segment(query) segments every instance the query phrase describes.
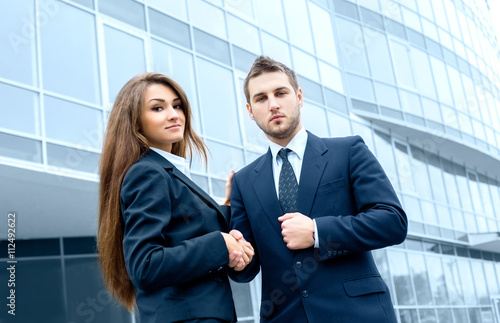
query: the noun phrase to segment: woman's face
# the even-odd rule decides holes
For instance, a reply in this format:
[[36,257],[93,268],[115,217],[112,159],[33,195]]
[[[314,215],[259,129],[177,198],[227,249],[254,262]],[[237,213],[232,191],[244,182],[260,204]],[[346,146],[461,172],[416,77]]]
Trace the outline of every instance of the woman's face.
[[152,84],[147,87],[144,97],[142,112],[140,118],[140,129],[149,142],[150,146],[161,149],[171,153],[172,144],[181,141],[183,138],[185,126],[185,117],[183,104],[179,96],[169,87],[162,84]]

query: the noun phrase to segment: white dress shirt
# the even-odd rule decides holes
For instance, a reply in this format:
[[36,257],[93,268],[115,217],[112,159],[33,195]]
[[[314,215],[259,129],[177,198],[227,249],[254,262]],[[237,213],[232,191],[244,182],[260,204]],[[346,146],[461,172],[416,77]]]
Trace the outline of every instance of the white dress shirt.
[[171,163],[180,171],[189,178],[191,179],[190,174],[190,165],[188,160],[184,158],[165,151],[161,149],[153,147],[149,147],[151,149],[159,154],[169,161]]
[[[272,155],[272,164],[274,180],[277,195],[279,200],[279,178],[283,162],[278,153],[282,148],[287,148],[291,150],[288,154],[288,159],[293,169],[297,180],[297,184],[299,184],[302,165],[305,151],[307,143],[308,135],[303,126],[296,135],[291,140],[286,147],[283,147],[269,140],[269,144]],[[318,236],[318,232],[315,220],[313,218],[314,228],[315,248],[319,248]]]

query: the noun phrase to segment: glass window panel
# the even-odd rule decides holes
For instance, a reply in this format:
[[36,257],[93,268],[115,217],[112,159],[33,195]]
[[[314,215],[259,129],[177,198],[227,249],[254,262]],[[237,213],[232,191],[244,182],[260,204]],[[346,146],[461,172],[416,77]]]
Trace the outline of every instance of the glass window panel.
[[440,101],[448,105],[453,106],[453,101],[445,66],[442,61],[430,56],[434,79],[436,80],[436,85],[438,89],[438,96]]
[[413,309],[400,309],[399,312],[399,316],[401,323],[410,323],[419,322],[417,310]]
[[431,5],[430,0],[418,0],[418,9],[420,13],[420,14],[424,16],[430,20],[434,21],[434,18],[432,9]]
[[328,89],[329,88],[324,88],[327,103],[326,104],[329,108],[337,111],[342,113],[346,115],[348,114],[348,109],[346,101],[346,97],[342,95]]
[[471,263],[472,267],[472,271],[474,279],[477,294],[479,302],[479,304],[484,305],[490,305],[491,300],[488,293],[487,282],[488,280],[488,285],[495,281],[490,281],[490,277],[486,278],[483,269],[483,263],[479,261],[472,261]]
[[447,13],[445,9],[441,0],[433,0],[432,3],[434,10],[435,16],[440,18],[435,20],[431,19],[431,20],[436,22],[439,26],[446,30],[450,30],[449,29],[447,21]]
[[367,45],[368,57],[370,63],[370,67],[372,75],[375,79],[383,81],[389,83],[394,84],[394,79],[391,59],[388,48],[387,40],[385,34],[378,32],[368,28],[364,28],[364,32]]
[[458,129],[459,128],[457,114],[455,110],[449,107],[445,106],[441,106],[443,117],[443,118],[445,125]]
[[401,11],[402,11],[405,25],[421,33],[422,32],[422,28],[421,28],[419,16],[415,13],[403,7],[402,6]]
[[[0,71],[0,76],[11,80],[30,85],[37,85],[36,42],[35,9],[33,0],[19,0],[4,5],[0,13],[0,30],[2,30],[2,37],[0,37]],[[40,25],[46,25],[51,18],[55,17],[60,10],[60,3],[53,1],[47,4],[44,3],[40,9],[39,16]]]
[[44,96],[45,105],[44,109],[45,117],[45,133],[48,138],[65,142],[71,143],[83,148],[101,148],[103,132],[102,113],[101,111],[63,100],[48,96]]
[[319,65],[319,69],[321,77],[321,82],[323,86],[328,87],[340,93],[345,93],[342,81],[342,77],[340,71],[333,67],[321,61],[318,61]]
[[450,298],[451,304],[456,305],[464,305],[464,293],[462,289],[463,284],[459,275],[458,264],[456,258],[443,258],[443,268],[445,273],[446,285],[448,288],[447,290]]
[[301,116],[302,122],[305,128],[309,130],[316,135],[320,137],[329,137],[328,125],[324,109],[310,103],[304,102],[304,106],[301,110]]
[[447,203],[445,187],[442,176],[442,171],[438,155],[428,153],[426,156],[427,164],[429,172],[429,176],[432,180],[432,188],[433,196],[435,200],[443,203]]
[[99,7],[99,11],[105,14],[117,19],[125,22],[131,25],[144,30],[146,30],[144,5],[132,0],[127,0],[118,2],[113,0],[98,0]]
[[228,18],[228,24],[229,38],[231,42],[242,48],[255,53],[260,53],[259,33],[257,28],[239,19],[229,15]]
[[200,133],[201,131],[200,121],[194,70],[193,58],[191,54],[178,49],[155,40],[151,40],[153,56],[153,61],[154,71],[162,73],[174,79],[183,89],[187,95],[192,109],[193,125],[196,132]]
[[414,146],[411,146],[412,164],[412,168],[419,197],[422,197],[428,199],[432,199],[432,193],[431,186],[428,175],[427,170],[424,151]]
[[300,75],[297,76],[298,82],[304,94],[305,98],[313,100],[322,104],[324,103],[323,100],[323,95],[322,88],[319,84],[308,79],[300,76]]
[[356,5],[347,1],[341,0],[334,0],[334,7],[336,12],[345,16],[349,17],[353,19],[358,20],[360,19]]
[[226,7],[228,10],[236,12],[241,15],[242,15],[251,20],[254,19],[253,2],[254,1],[225,1]]
[[468,316],[466,308],[453,308],[453,311],[456,323],[469,323],[469,321],[467,317]]
[[491,201],[492,201],[490,193],[488,186],[488,179],[484,176],[480,174],[478,174],[479,186],[480,193],[482,198],[482,204],[484,208],[485,215],[488,217],[494,217],[494,211],[493,206]]
[[429,276],[429,280],[431,288],[431,293],[434,298],[434,304],[439,305],[449,305],[448,289],[446,284],[446,280],[440,257],[430,256],[426,256],[427,263],[427,267],[431,269],[428,271]]
[[266,30],[283,39],[287,39],[287,35],[285,27],[286,26],[284,18],[282,4],[281,0],[256,0],[257,15],[259,19],[259,26]]
[[413,74],[409,56],[409,51],[406,46],[391,40],[390,45],[392,53],[392,57],[394,62],[396,75],[397,80],[399,84],[411,88],[415,88],[415,84],[413,78]]
[[422,322],[437,322],[436,314],[434,309],[419,309],[419,313],[421,321]]
[[187,20],[187,15],[186,0],[171,0],[167,1],[161,0],[147,0],[148,6],[152,6],[159,9],[163,12],[167,13],[179,19]]
[[97,173],[100,154],[95,153],[91,152],[58,145],[47,143],[47,164],[61,168],[73,169],[75,170],[92,173]]
[[416,305],[416,302],[413,290],[412,283],[405,253],[395,251],[391,250],[388,250],[388,257],[391,270],[392,277],[395,288],[397,303],[398,306],[407,305]]
[[456,207],[460,207],[460,199],[458,194],[458,190],[453,169],[453,165],[450,161],[443,159],[442,161],[444,173],[443,171],[444,181],[446,185],[446,192],[448,197],[448,201],[451,206]]
[[388,107],[394,108],[399,110],[400,108],[398,93],[396,88],[381,83],[375,82],[374,85],[377,98],[377,103],[383,106]]
[[414,94],[414,93],[399,89],[403,110],[417,116],[423,116],[420,99],[418,95]]
[[245,164],[244,163],[243,151],[229,146],[214,142],[208,139],[206,142],[210,150],[210,157],[208,167],[210,174],[222,178],[227,178],[231,170],[237,171],[242,168]]
[[381,11],[380,10],[379,6],[378,1],[368,0],[359,0],[357,1],[359,5],[377,12]]
[[424,35],[437,42],[438,41],[439,41],[438,35],[437,28],[434,24],[425,19],[422,19],[421,21]]
[[443,2],[445,6],[446,11],[451,33],[456,37],[461,38],[461,32],[459,24],[456,15],[455,6],[452,0],[444,0]]
[[347,74],[347,81],[349,88],[351,96],[372,102],[375,101],[374,92],[372,82],[368,79],[351,74]]
[[193,31],[196,49],[196,51],[209,57],[216,60],[228,65],[231,65],[231,59],[230,55],[229,44],[225,41],[217,38],[209,34],[195,28]]
[[[0,317],[3,322],[40,322],[41,320],[47,322],[60,323],[67,322],[65,315],[65,305],[63,290],[61,262],[58,258],[54,260],[39,260],[35,261],[23,260],[21,265],[16,266],[16,276],[20,279],[16,279],[15,285],[16,297],[16,309],[14,319],[7,317],[7,310],[4,310]],[[7,286],[9,272],[6,270],[2,270],[0,276]],[[35,291],[43,291],[44,296],[42,297]],[[6,288],[3,289],[5,295]]]
[[494,295],[498,295],[500,292],[497,275],[500,274],[500,272],[496,272],[495,269],[495,264],[492,262],[486,261],[483,263],[484,267],[485,275],[487,278],[487,286],[489,291],[489,295],[493,296]]
[[461,204],[463,209],[467,211],[473,211],[471,198],[469,193],[468,180],[466,174],[466,172],[465,167],[461,166],[457,164],[454,164],[454,167],[456,178],[458,190],[459,191]]
[[465,304],[470,305],[478,305],[478,300],[476,294],[474,283],[474,279],[472,274],[469,260],[457,259],[458,265],[460,280],[464,294]]
[[224,198],[225,194],[225,187],[226,181],[222,180],[218,180],[218,179],[213,178],[211,179],[212,185],[212,196],[223,198]]
[[473,173],[469,172],[467,172],[468,177],[469,181],[469,186],[473,204],[475,212],[477,213],[484,214],[483,202],[482,201],[479,190],[477,175]]
[[382,166],[384,170],[391,182],[393,186],[396,190],[400,190],[399,185],[394,157],[393,149],[390,136],[375,130],[374,133],[374,139],[376,150],[377,158]]
[[[252,298],[250,288],[250,284],[246,284],[236,283],[230,280],[232,292],[235,304],[236,313],[238,318],[245,317],[253,316]],[[242,320],[238,320],[239,322]]]
[[122,307],[118,305],[107,291],[103,283],[97,260],[93,257],[91,258],[65,259],[65,275],[67,291],[68,320],[77,322],[83,319],[89,321],[98,323],[113,322],[131,322],[131,315]]
[[422,213],[419,200],[416,198],[408,195],[404,195],[404,208],[407,214],[410,219],[416,221],[423,222],[422,217]]
[[208,179],[207,177],[199,175],[193,174],[191,171],[191,178],[195,184],[196,184],[202,189],[206,192],[209,192]]
[[3,133],[0,132],[0,155],[12,158],[20,159],[32,162],[41,163],[42,161],[42,145],[40,141],[30,139],[12,135]]
[[113,103],[119,91],[123,86],[127,82],[133,77],[146,71],[146,65],[145,61],[143,40],[126,33],[105,25],[104,29],[107,73],[109,96],[109,101]]
[[343,117],[335,113],[329,112],[327,111],[328,118],[330,129],[330,133],[332,137],[341,137],[348,136],[352,135],[352,132],[350,123],[350,119],[348,118]]
[[412,47],[410,51],[411,58],[413,70],[415,76],[417,87],[420,93],[435,99],[436,95],[433,78],[429,63],[428,56],[425,52]]
[[330,18],[330,13],[309,1],[309,11],[311,19],[312,28],[316,50],[316,56],[321,59],[336,66],[339,65],[333,32],[331,19]]
[[394,1],[390,0],[380,0],[381,12],[386,17],[396,21],[400,23],[404,22],[403,21],[401,13],[401,8],[400,4]]
[[491,179],[489,184],[490,190],[491,196],[492,194],[492,199],[496,215],[498,220],[500,220],[500,193],[498,185],[495,185],[493,181]]
[[384,26],[383,17],[377,13],[370,10],[368,10],[360,6],[360,10],[362,18],[364,23],[372,27],[377,29],[384,30]]
[[40,136],[38,95],[34,92],[11,86],[0,82],[0,96],[2,99],[2,104],[0,104],[0,128],[5,128]]
[[412,275],[413,283],[415,287],[416,296],[418,305],[431,305],[433,301],[431,292],[430,283],[427,271],[425,260],[423,255],[417,254],[409,254],[408,260]]
[[422,97],[422,105],[425,117],[430,120],[438,122],[442,122],[441,113],[439,105],[435,101]]
[[41,48],[43,75],[43,84],[45,89],[94,103],[100,103],[100,86],[98,74],[97,43],[94,16],[75,7],[59,2],[59,13],[52,18],[41,30]]
[[460,74],[456,69],[448,65],[447,64],[447,68],[448,72],[454,99],[455,105],[454,105],[458,110],[463,111],[467,111],[467,107],[466,98],[464,94],[465,93],[462,87],[462,85],[461,81]]
[[395,144],[395,151],[396,163],[398,171],[398,175],[401,185],[403,192],[415,192],[415,187],[413,182],[412,171],[408,154],[408,150],[406,146],[397,142]]
[[340,48],[345,68],[349,71],[364,75],[368,75],[368,68],[365,50],[365,43],[363,39],[363,36],[360,25],[338,17],[336,19]]
[[204,131],[205,135],[240,145],[241,144],[240,129],[235,104],[237,102],[234,93],[233,76],[231,71],[202,59],[197,59],[197,70],[199,82],[199,91],[201,106],[201,115],[204,122]]
[[264,54],[273,58],[277,60],[290,67],[292,64],[290,53],[289,45],[285,42],[268,34],[263,32],[261,37],[262,39],[263,52]]
[[245,72],[249,71],[252,65],[257,57],[257,55],[242,49],[236,46],[232,45],[233,52],[234,62],[235,67],[241,71]]
[[312,38],[310,27],[309,17],[307,7],[305,0],[295,0],[293,5],[283,5],[284,8],[287,24],[288,33],[290,42],[296,46],[300,47],[302,49],[311,53],[314,53]]
[[[453,50],[453,43],[451,37],[449,33],[441,29],[438,29],[440,40],[439,42],[441,46],[446,46],[448,50]],[[438,21],[442,21],[442,19],[441,19]]]
[[224,12],[220,9],[204,1],[200,0],[188,0],[189,15],[190,21],[195,26],[199,28],[220,38],[225,39],[227,38],[226,31],[226,22]]
[[319,75],[315,57],[293,47],[292,48],[292,56],[294,69],[296,73],[307,77],[314,81],[319,82]]
[[449,308],[439,308],[437,309],[436,309],[439,321],[444,323],[447,322],[455,322],[453,321],[452,310]]
[[149,11],[149,15],[150,27],[151,33],[173,42],[187,48],[191,49],[191,37],[189,25],[178,20],[170,17],[150,8]]
[[388,286],[391,291],[391,297],[394,297],[393,292],[391,283],[390,285],[391,280],[387,258],[386,251],[383,249],[377,249],[372,252],[375,262],[383,280],[387,283]]

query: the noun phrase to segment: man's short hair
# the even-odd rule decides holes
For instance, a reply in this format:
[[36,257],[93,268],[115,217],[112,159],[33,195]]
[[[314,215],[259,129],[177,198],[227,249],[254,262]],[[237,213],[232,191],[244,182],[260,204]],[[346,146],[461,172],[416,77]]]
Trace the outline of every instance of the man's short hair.
[[284,64],[266,56],[259,56],[254,62],[245,80],[244,85],[244,93],[247,101],[250,105],[250,95],[248,87],[248,83],[252,78],[260,76],[264,73],[280,71],[286,74],[296,94],[299,88],[297,78],[295,72]]

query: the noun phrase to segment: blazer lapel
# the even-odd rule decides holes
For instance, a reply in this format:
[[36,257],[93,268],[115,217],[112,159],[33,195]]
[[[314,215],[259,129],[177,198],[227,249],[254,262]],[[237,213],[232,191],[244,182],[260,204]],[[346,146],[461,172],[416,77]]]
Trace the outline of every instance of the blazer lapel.
[[149,156],[162,165],[162,167],[166,170],[171,172],[173,176],[182,182],[194,193],[199,197],[208,205],[212,207],[217,210],[220,215],[225,220],[228,225],[230,220],[226,218],[224,214],[221,210],[219,204],[212,199],[208,193],[207,193],[197,185],[183,173],[176,168],[166,159],[162,156],[155,152],[150,150]]
[[278,220],[278,217],[282,215],[282,211],[278,199],[274,181],[274,177],[272,169],[272,155],[270,149],[255,168],[256,175],[253,178],[253,185],[256,195],[258,198],[266,217],[277,232],[281,235],[281,224]]
[[328,162],[323,157],[324,153],[326,153],[328,149],[321,139],[312,134],[308,130],[308,138],[304,156],[299,184],[297,209],[301,213],[309,216],[319,183],[324,170]]

